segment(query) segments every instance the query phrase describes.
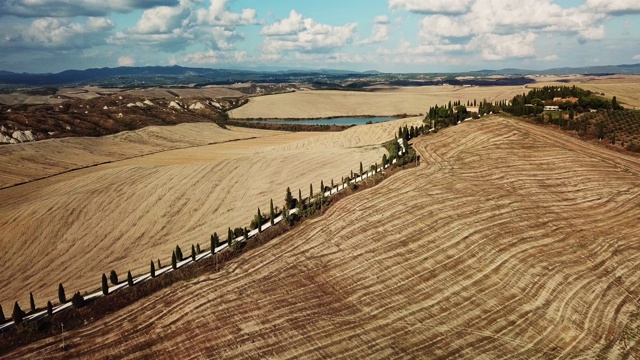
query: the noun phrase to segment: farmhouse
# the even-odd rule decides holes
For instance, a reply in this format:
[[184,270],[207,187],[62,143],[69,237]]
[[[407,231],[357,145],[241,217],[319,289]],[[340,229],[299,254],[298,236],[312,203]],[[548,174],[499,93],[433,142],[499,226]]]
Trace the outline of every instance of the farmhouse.
[[544,106],[544,111],[559,111],[559,106]]

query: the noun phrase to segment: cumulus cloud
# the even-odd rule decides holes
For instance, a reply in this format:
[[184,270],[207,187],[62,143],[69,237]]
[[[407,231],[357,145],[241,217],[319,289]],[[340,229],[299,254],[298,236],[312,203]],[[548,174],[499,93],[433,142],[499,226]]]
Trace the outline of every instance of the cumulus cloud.
[[587,0],[584,5],[585,8],[595,12],[604,13],[615,15],[621,15],[635,13],[640,13],[640,3],[636,0]]
[[227,0],[210,0],[210,6],[206,9],[199,9],[196,13],[196,21],[200,24],[204,24],[216,26],[235,26],[257,24],[256,13],[255,9],[246,8],[241,11],[241,13],[234,13],[229,11],[227,3]]
[[263,47],[263,58],[270,60],[278,59],[283,52],[328,52],[339,48],[352,41],[357,27],[357,23],[352,23],[341,26],[332,26],[318,23],[314,20],[310,18],[306,18],[292,10],[288,18],[277,22],[271,25],[266,25],[262,30],[261,34],[265,36]]
[[122,56],[117,59],[117,65],[120,66],[134,66],[135,64],[135,58],[131,56]]
[[[254,9],[245,9],[238,13],[230,12],[226,0],[210,0],[208,8],[195,9],[200,0],[181,0],[176,6],[161,6],[144,11],[140,19],[134,27],[117,33],[109,39],[109,43],[119,45],[134,44],[151,48],[159,48],[165,51],[177,51],[183,49],[196,42],[203,43],[213,51],[234,49],[234,42],[244,39],[244,35],[237,31],[236,27],[244,25],[257,24],[256,13]],[[217,54],[213,53],[206,58],[213,62],[212,56]]]
[[556,4],[551,0],[464,0],[444,1],[388,0],[391,9],[402,9],[419,14],[426,15],[419,21],[420,53],[437,53],[442,51],[469,52],[479,53],[485,60],[502,60],[510,58],[520,58],[535,57],[535,39],[540,34],[560,34],[572,36],[580,43],[605,38],[605,28],[602,22],[607,19],[606,11],[593,11],[598,7],[607,6],[612,11],[623,7],[627,12],[635,6],[640,8],[636,3],[622,1],[615,7],[609,6],[610,2],[602,0],[588,0],[586,5],[579,7],[564,8]]
[[41,17],[45,15],[49,17],[60,17],[91,16],[96,17],[105,16],[112,12],[124,13],[139,9],[146,9],[158,6],[170,6],[178,4],[178,0],[84,0],[80,1],[76,0],[4,0],[0,2],[0,16],[7,15],[11,15],[23,17]]
[[432,0],[428,1],[418,0],[389,0],[389,8],[394,9],[402,9],[421,14],[459,14],[467,12],[471,3],[471,0]]
[[521,58],[534,57],[536,53],[534,43],[537,36],[531,32],[521,33],[508,35],[488,34],[482,34],[473,38],[468,45],[469,48],[476,51],[480,51],[482,58],[486,60],[503,60],[509,58]]
[[638,54],[632,57],[634,58],[631,59],[638,61],[640,61],[640,54]]
[[114,28],[115,24],[108,18],[97,18],[93,17],[87,18],[84,23],[77,22],[73,22],[67,19],[47,17],[36,19],[27,27],[18,27],[8,31],[6,35],[0,40],[0,46],[5,47],[19,47],[27,49],[40,49],[63,50],[84,48],[94,45],[100,44],[105,42],[104,33]]
[[388,40],[389,36],[390,26],[390,22],[386,14],[381,16],[376,16],[374,19],[374,23],[372,28],[372,32],[371,36],[359,42],[361,44],[365,45],[369,44],[380,43]]
[[266,36],[294,35],[304,30],[305,28],[304,19],[302,15],[298,13],[294,10],[291,10],[289,17],[269,25],[264,26],[261,31],[261,35]]

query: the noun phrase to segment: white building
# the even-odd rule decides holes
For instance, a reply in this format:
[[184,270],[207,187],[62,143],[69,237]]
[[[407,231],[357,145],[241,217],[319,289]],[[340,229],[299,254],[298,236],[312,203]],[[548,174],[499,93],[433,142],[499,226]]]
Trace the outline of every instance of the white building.
[[544,111],[560,111],[559,106],[544,106]]

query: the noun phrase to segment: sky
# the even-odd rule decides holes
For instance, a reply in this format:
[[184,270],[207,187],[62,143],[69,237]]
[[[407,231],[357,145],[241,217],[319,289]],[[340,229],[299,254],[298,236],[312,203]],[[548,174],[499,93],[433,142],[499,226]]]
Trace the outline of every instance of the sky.
[[599,65],[640,63],[640,1],[635,0],[263,0],[0,0],[0,70],[39,73],[78,69],[125,66],[174,65],[213,68],[281,69],[285,68],[367,70],[390,72],[450,72],[509,68],[540,69]]

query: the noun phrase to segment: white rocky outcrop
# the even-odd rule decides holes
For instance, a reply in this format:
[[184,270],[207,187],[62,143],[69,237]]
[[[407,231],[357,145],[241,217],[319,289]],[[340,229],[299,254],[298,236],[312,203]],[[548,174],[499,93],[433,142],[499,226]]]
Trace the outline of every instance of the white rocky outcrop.
[[174,108],[179,110],[183,110],[183,108],[181,104],[179,102],[171,101],[169,105],[167,106],[170,108]]
[[215,107],[219,109],[222,109],[222,107],[218,102],[212,101],[211,100],[210,105]]
[[28,141],[35,141],[36,139],[36,138],[33,133],[29,130],[28,131],[24,131],[24,134]]
[[27,140],[26,135],[25,137],[24,132],[18,130],[13,132],[12,137],[13,138],[18,141],[21,142],[23,142]]
[[103,110],[108,110],[109,108],[109,107],[105,105],[103,108]]
[[206,107],[206,106],[199,102],[197,102],[195,103],[190,105],[189,108],[191,110],[198,110],[205,109]]
[[17,144],[18,142],[17,140],[12,138],[9,143],[12,144]]
[[12,138],[3,134],[0,134],[0,143],[9,143],[11,142]]
[[145,100],[144,103],[146,105],[151,106],[155,106],[155,104],[149,100]]

